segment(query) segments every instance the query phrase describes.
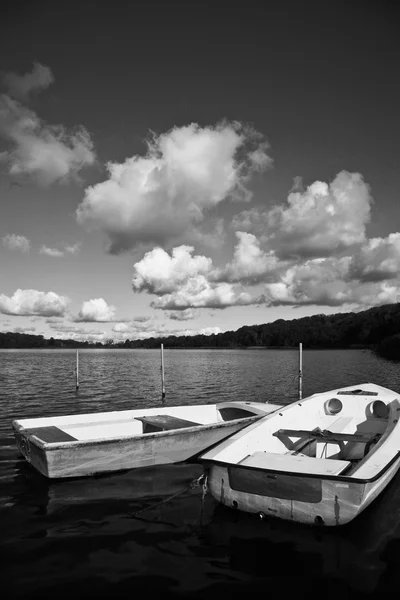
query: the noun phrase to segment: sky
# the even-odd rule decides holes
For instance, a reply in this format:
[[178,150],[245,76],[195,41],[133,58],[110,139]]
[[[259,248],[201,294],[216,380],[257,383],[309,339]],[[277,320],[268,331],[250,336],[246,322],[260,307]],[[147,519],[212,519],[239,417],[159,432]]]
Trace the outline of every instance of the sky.
[[308,315],[356,311],[400,301],[400,219],[398,185],[399,172],[400,104],[400,11],[394,1],[229,2],[119,2],[27,2],[6,2],[0,24],[0,330],[90,341],[141,339],[152,336],[208,334]]

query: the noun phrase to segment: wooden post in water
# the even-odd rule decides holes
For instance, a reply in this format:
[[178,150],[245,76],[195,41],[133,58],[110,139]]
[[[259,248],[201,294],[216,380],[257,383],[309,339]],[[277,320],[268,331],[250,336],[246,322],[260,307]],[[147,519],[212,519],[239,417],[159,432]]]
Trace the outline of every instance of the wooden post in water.
[[161,371],[162,391],[162,400],[166,399],[165,398],[166,393],[165,390],[164,371],[164,361],[163,348],[163,344],[161,344]]
[[76,388],[78,391],[79,387],[79,351],[77,348],[76,353]]
[[298,389],[298,393],[299,399],[301,402],[302,398],[302,343],[299,343],[299,372]]

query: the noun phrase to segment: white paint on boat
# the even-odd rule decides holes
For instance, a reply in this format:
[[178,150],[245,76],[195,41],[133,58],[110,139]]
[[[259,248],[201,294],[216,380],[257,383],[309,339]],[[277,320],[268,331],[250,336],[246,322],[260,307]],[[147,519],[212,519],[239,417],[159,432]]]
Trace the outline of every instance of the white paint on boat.
[[218,404],[200,405],[166,406],[132,410],[14,420],[13,426],[18,447],[25,459],[40,472],[50,478],[75,477],[160,464],[165,464],[187,460],[242,428],[281,406],[263,403],[233,401]]
[[398,394],[378,385],[369,383],[316,394],[282,408],[232,436],[200,457],[208,472],[209,487],[214,497],[223,504],[233,505],[247,512],[263,512],[277,517],[309,523],[320,522],[329,525],[343,524],[351,520],[373,501],[396,473],[400,465],[399,423],[400,405]]

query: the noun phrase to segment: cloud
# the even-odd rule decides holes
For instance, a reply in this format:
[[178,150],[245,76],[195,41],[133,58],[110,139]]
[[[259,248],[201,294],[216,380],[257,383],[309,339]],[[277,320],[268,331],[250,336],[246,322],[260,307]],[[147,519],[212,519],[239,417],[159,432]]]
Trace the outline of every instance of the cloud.
[[266,285],[266,292],[267,304],[274,305],[318,305],[337,306],[343,304],[346,299],[345,290],[347,285],[343,280],[347,273],[349,261],[347,257],[341,260],[333,258],[321,259],[314,259],[292,266],[280,275],[279,281]]
[[194,247],[184,245],[172,249],[171,256],[161,248],[155,248],[146,254],[142,260],[134,264],[133,270],[134,272],[132,284],[134,291],[146,291],[159,297],[150,303],[151,307],[169,310],[183,310],[189,308],[224,308],[228,306],[254,303],[251,296],[229,283],[217,281],[213,281],[219,273],[213,268],[212,259],[199,255],[192,256]]
[[48,317],[50,318],[46,318],[45,321],[48,324],[60,323],[63,321],[63,317]]
[[153,319],[149,317],[139,317],[129,321],[120,321],[115,324],[112,330],[114,332],[123,334],[130,332],[130,335],[135,334],[138,332],[144,332],[152,330],[159,328],[163,328],[166,326],[162,324],[155,324]]
[[260,134],[251,128],[237,123],[222,122],[215,126],[201,127],[195,123],[181,127],[176,127],[164,134],[156,135],[147,143],[147,152],[145,156],[133,156],[121,164],[108,162],[109,180],[87,188],[83,201],[77,210],[77,222],[89,229],[101,229],[109,239],[109,252],[116,253],[130,249],[144,243],[151,243],[163,246],[178,240],[189,239],[209,211],[227,198],[250,200],[251,194],[247,187],[251,174],[263,170],[272,163],[266,152],[268,145]]
[[294,306],[309,305],[329,306],[333,307],[347,305],[353,305],[357,307],[366,307],[398,302],[400,297],[400,284],[395,282],[391,285],[386,281],[378,283],[363,283],[352,281],[349,275],[351,271],[351,257],[314,259],[291,267],[282,273],[278,281],[266,285],[265,299],[268,306],[290,305]]
[[36,331],[36,327],[26,327],[16,326],[18,327],[14,327],[12,331],[15,333],[21,333],[23,334]]
[[70,339],[78,341],[102,341],[106,339],[106,332],[104,331],[93,329],[86,329],[82,327],[78,327],[67,325],[61,325],[57,326],[52,326],[51,329],[55,331],[55,334],[60,334],[62,339]]
[[369,188],[359,173],[350,173],[346,171],[341,171],[330,184],[319,181],[314,182],[303,192],[299,191],[290,193],[288,197],[288,209],[277,205],[268,213],[268,225],[275,238],[275,247],[281,257],[317,257],[328,256],[334,253],[365,241],[365,226],[370,218],[370,206],[372,201]]
[[26,290],[19,289],[10,297],[0,293],[0,312],[5,314],[25,316],[43,316],[48,317],[65,315],[69,301],[68,297],[60,296],[53,292],[43,292],[31,289]]
[[354,255],[351,261],[349,269],[349,275],[351,278],[366,282],[376,282],[396,278],[400,273],[400,233],[393,233],[384,238],[373,238],[367,241],[360,251]]
[[78,242],[77,243],[69,245],[65,245],[65,252],[69,254],[75,255],[79,253],[80,251],[81,244],[82,243]]
[[110,307],[103,298],[98,298],[83,302],[78,316],[73,320],[76,322],[111,322],[115,321],[115,316],[116,308],[110,304]]
[[49,185],[57,181],[66,182],[72,178],[77,179],[77,175],[82,168],[94,164],[95,158],[92,140],[87,130],[82,125],[68,132],[62,125],[48,125],[39,118],[36,113],[6,95],[0,95],[0,136],[10,143],[11,149],[1,153],[0,160],[7,163],[10,175],[19,176],[33,176],[40,184]]
[[78,327],[71,325],[55,323],[51,325],[51,329],[58,332],[67,333],[77,334],[94,335],[101,335],[105,333],[96,329],[87,329],[82,327]]
[[80,248],[80,243],[77,243],[73,245],[65,245],[64,250],[62,250],[55,248],[51,248],[44,245],[43,244],[39,251],[39,254],[43,254],[52,257],[58,258],[63,257],[67,254],[75,255],[79,252]]
[[145,254],[144,258],[133,265],[133,275],[132,286],[135,291],[146,291],[153,294],[164,294],[175,291],[179,286],[191,277],[201,274],[208,274],[212,269],[212,260],[203,256],[192,256],[194,249],[192,246],[187,246],[183,245],[172,249],[172,257],[161,248],[157,247]]
[[39,251],[39,254],[43,254],[52,257],[63,257],[65,253],[57,249],[48,247],[44,245],[43,244]]
[[39,63],[34,63],[32,71],[21,76],[14,73],[6,73],[3,77],[3,82],[8,90],[9,95],[20,100],[23,99],[27,99],[32,92],[41,90],[46,88],[54,81],[54,77],[49,67],[43,65]]
[[245,282],[255,284],[261,281],[276,271],[280,264],[273,250],[265,251],[261,249],[260,241],[252,234],[236,230],[235,234],[238,239],[238,243],[235,248],[232,262],[228,263],[225,268],[216,271],[213,277],[218,280],[222,280],[230,282]]
[[158,324],[160,325],[153,324],[152,327],[144,330],[130,331],[123,329],[117,329],[113,328],[114,336],[114,340],[119,341],[123,341],[128,339],[135,340],[140,340],[152,338],[166,338],[170,336],[176,336],[178,337],[183,336],[208,335],[221,333],[222,330],[218,327],[208,327],[197,330],[191,329],[169,329],[163,324]]
[[115,324],[112,330],[114,332],[120,333],[124,333],[129,331],[132,329],[130,325],[126,323],[122,322],[120,322]]
[[256,208],[242,212],[233,218],[232,225],[235,229],[262,234],[280,259],[326,257],[336,254],[354,246],[365,242],[365,227],[369,221],[372,201],[369,186],[365,183],[361,174],[341,171],[330,184],[316,180],[303,191],[299,178],[295,181],[293,190],[287,198],[288,206],[276,206],[266,212]]
[[29,252],[30,248],[30,241],[24,236],[13,234],[8,234],[2,238],[3,245],[7,248],[11,250],[18,250],[24,253]]
[[172,312],[169,316],[170,319],[178,321],[185,321],[194,319],[196,316],[195,312],[191,309],[187,309],[177,312]]
[[154,308],[169,310],[183,310],[189,308],[225,308],[229,306],[244,305],[255,303],[250,294],[237,289],[232,284],[224,283],[211,283],[203,274],[188,278],[179,289],[169,294],[166,294],[157,298],[149,304]]

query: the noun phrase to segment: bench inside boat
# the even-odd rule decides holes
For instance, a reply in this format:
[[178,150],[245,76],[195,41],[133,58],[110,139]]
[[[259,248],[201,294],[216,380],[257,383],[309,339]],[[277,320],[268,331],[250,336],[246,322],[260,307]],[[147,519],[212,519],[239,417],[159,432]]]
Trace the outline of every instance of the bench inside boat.
[[[356,431],[352,433],[339,431],[322,430],[318,427],[312,430],[280,429],[272,434],[285,445],[290,454],[295,454],[300,453],[312,455],[316,458],[347,460],[359,460],[365,456],[372,444],[376,444],[382,434],[375,431],[365,432]],[[296,438],[295,442],[290,438]]]
[[[125,420],[120,422],[97,422],[99,423],[69,425],[64,427],[64,430],[55,426],[45,426],[25,429],[24,433],[28,435],[34,435],[39,438],[42,442],[49,443],[54,443],[80,441],[87,439],[96,439],[112,437],[120,435],[137,435],[191,427],[198,426],[201,424],[169,415],[151,415],[134,418],[130,423]],[[140,432],[137,428],[139,425],[138,420],[140,423]]]
[[179,429],[201,425],[198,423],[179,418],[168,415],[153,415],[151,416],[136,417],[136,420],[143,422],[143,434],[175,429]]

